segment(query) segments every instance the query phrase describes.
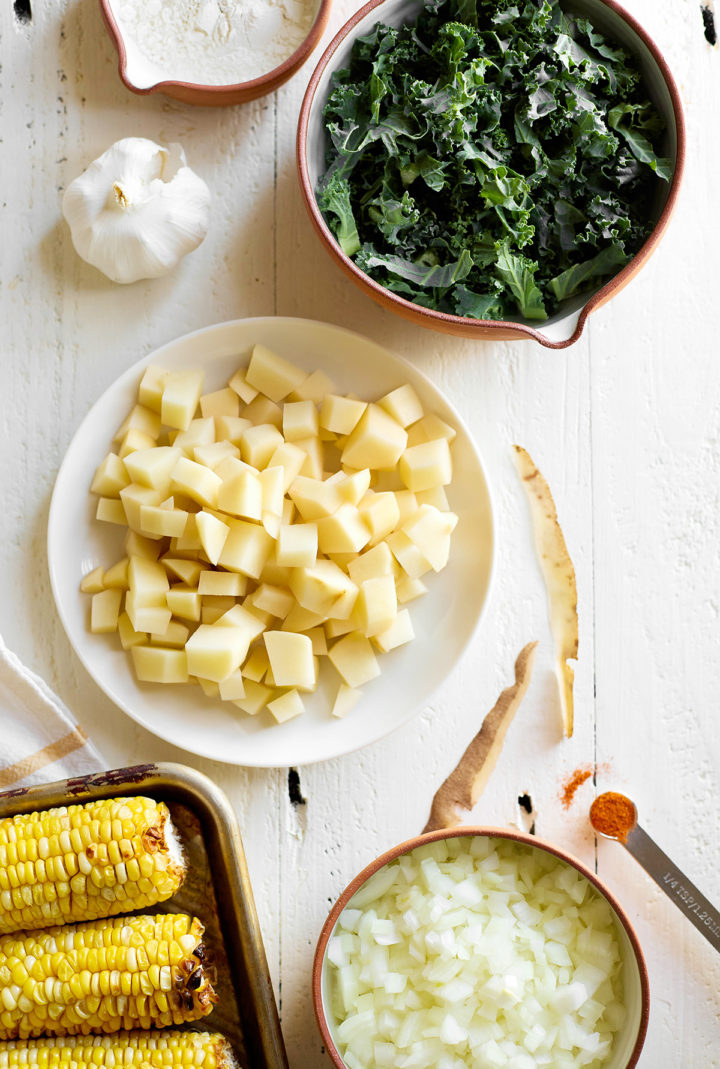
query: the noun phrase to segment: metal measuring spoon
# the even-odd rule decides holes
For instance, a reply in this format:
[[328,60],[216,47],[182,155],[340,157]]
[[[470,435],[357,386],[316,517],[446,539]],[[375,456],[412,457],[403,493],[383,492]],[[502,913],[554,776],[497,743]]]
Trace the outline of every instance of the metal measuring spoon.
[[[590,820],[594,829],[603,836],[620,842],[689,920],[705,937],[716,950],[720,952],[720,913],[656,844],[638,824],[636,805],[625,796],[614,792],[608,792],[597,797],[590,808]],[[614,813],[616,819],[608,818],[608,813]]]

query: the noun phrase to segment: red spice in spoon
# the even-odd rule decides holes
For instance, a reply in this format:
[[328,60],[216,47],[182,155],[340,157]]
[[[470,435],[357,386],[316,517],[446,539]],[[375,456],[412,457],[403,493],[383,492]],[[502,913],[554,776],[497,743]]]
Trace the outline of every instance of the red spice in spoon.
[[595,830],[624,844],[637,822],[637,816],[635,807],[632,801],[622,794],[614,792],[607,792],[598,796],[594,801],[590,809],[590,821]]

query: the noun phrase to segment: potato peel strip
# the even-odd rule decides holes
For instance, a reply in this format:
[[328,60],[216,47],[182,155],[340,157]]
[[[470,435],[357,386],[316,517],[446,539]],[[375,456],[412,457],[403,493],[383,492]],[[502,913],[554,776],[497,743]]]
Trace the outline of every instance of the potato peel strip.
[[434,796],[428,821],[424,828],[423,833],[444,828],[452,828],[461,822],[458,810],[471,811],[485,787],[495,766],[510,724],[525,695],[531,678],[537,641],[528,643],[522,650],[515,661],[515,682],[502,691],[494,707],[486,716],[479,731],[466,749],[454,771],[447,777]]
[[556,653],[555,668],[558,684],[564,732],[567,738],[573,734],[574,712],[573,692],[574,668],[567,662],[578,657],[578,624],[576,575],[559,522],[553,497],[547,482],[526,450],[522,446],[514,445],[515,461],[529,500],[537,551],[548,595],[550,622]]

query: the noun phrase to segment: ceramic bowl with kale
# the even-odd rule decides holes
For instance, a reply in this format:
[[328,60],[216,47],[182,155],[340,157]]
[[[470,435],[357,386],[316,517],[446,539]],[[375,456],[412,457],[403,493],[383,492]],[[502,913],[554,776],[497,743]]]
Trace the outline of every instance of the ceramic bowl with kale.
[[311,79],[303,103],[298,132],[298,163],[301,185],[312,222],[334,259],[369,295],[411,321],[448,333],[474,338],[532,337],[551,348],[569,345],[579,337],[588,314],[628,282],[657,245],[674,207],[684,160],[684,124],[677,88],[664,60],[644,30],[613,0],[576,0],[571,5],[552,0],[372,0],[347,22],[327,49]]

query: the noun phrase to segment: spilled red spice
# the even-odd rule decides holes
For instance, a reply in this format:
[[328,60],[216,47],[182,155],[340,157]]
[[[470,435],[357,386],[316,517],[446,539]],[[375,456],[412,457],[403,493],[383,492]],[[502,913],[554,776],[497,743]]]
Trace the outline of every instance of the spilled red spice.
[[591,766],[584,766],[576,769],[563,783],[561,793],[561,798],[564,808],[569,809],[574,799],[575,794],[579,787],[589,779],[593,775],[593,770]]
[[593,827],[598,831],[623,843],[627,841],[628,834],[632,831],[636,824],[637,820],[635,807],[632,801],[622,794],[615,792],[606,792],[595,799],[590,809],[590,820]]

